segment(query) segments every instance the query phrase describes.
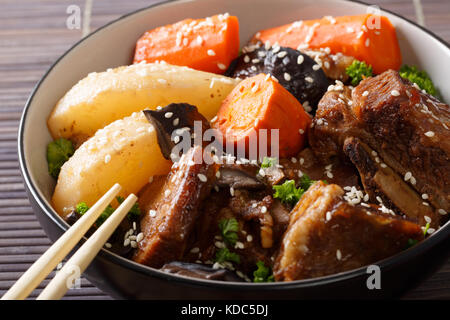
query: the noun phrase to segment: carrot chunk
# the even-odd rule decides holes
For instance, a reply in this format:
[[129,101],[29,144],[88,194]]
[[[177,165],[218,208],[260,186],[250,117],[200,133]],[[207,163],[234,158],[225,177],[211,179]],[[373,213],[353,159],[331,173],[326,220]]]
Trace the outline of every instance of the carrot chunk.
[[239,26],[237,17],[226,15],[218,15],[199,20],[188,19],[148,31],[137,41],[134,59],[134,63],[138,63],[144,60],[149,63],[159,60],[163,60],[171,64],[190,67],[198,70],[222,74],[228,67],[231,61],[238,56],[239,48]]
[[285,157],[295,155],[301,150],[305,142],[306,131],[311,122],[311,117],[307,114],[298,100],[281,85],[270,77],[262,73],[246,79],[236,86],[223,102],[220,108],[214,125],[223,135],[227,143],[233,143],[237,145],[244,142],[247,147],[251,140],[250,135],[255,131],[259,137],[260,129],[267,129],[267,147],[266,154],[271,155],[271,129],[279,129],[279,157]]
[[285,46],[300,50],[304,48],[316,49],[329,47],[332,54],[340,52],[346,55],[352,56],[359,60],[364,61],[372,66],[375,73],[379,74],[389,69],[399,70],[401,63],[401,54],[396,34],[395,28],[391,23],[387,17],[369,14],[363,15],[334,17],[325,17],[321,19],[300,21],[277,27],[260,31],[254,36],[253,41],[260,41],[264,42],[268,41],[273,45],[276,41],[281,46]]

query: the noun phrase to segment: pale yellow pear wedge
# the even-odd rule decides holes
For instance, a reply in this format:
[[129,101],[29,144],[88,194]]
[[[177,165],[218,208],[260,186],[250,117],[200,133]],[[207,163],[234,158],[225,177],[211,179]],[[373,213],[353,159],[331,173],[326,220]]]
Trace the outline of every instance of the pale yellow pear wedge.
[[73,207],[80,202],[85,202],[90,206],[96,202],[100,197],[116,183],[122,185],[121,195],[126,196],[131,193],[137,193],[143,186],[149,182],[149,178],[155,175],[160,175],[168,173],[172,162],[163,158],[157,140],[155,129],[147,120],[142,112],[137,112],[131,116],[115,121],[104,128],[97,131],[95,135],[82,144],[75,152],[73,156],[62,166],[52,200],[54,208],[62,217],[66,217]]
[[48,127],[53,138],[63,138],[70,139],[78,144],[84,141],[98,130],[116,120],[121,119],[145,108],[154,109],[159,105],[164,106],[171,103],[188,103],[196,106],[201,114],[209,120],[215,116],[223,100],[239,81],[239,80],[196,70],[185,67],[175,66],[164,63],[155,63],[149,64],[141,63],[133,65],[121,67],[98,73],[92,73],[80,81],[61,98],[48,119]]

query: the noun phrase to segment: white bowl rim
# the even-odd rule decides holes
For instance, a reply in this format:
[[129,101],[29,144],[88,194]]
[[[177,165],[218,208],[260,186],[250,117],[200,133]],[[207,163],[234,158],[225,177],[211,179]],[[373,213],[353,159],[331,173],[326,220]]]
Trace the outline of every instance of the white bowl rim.
[[[171,281],[176,280],[183,283],[199,286],[204,286],[220,288],[237,288],[245,290],[263,289],[278,290],[291,289],[321,286],[367,275],[367,266],[321,277],[287,282],[259,283],[237,282],[229,282],[200,279],[172,274],[140,264],[102,248],[96,259],[100,257],[120,265],[126,269],[130,268],[135,272]],[[64,232],[70,227],[41,197],[37,187],[32,180],[25,160],[24,147],[24,129],[28,111],[35,95],[44,81],[56,65],[70,52],[75,49],[88,38],[123,19],[143,11],[166,5],[175,5],[186,0],[165,0],[133,11],[109,22],[75,43],[54,62],[34,87],[26,103],[20,120],[18,132],[18,157],[20,170],[28,190],[43,212]],[[376,265],[383,269],[390,269],[418,256],[422,252],[427,251],[450,236],[450,221],[446,222],[436,233],[413,247],[377,262]],[[401,19],[421,30],[442,44],[450,51],[450,44],[426,28],[400,15],[381,7],[380,9]],[[367,6],[371,5],[358,0],[339,0],[346,2],[351,2]],[[84,236],[83,241],[87,240]]]

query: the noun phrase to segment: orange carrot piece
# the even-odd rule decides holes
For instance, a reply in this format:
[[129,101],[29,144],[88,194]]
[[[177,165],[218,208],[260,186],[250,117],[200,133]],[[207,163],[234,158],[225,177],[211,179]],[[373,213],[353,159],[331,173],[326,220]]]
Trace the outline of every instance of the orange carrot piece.
[[267,143],[267,154],[270,154],[271,144],[270,129],[279,129],[279,157],[285,157],[295,155],[303,148],[307,129],[311,123],[311,117],[307,114],[298,100],[281,85],[276,81],[262,73],[246,79],[236,86],[223,102],[217,116],[214,126],[221,131],[227,143],[231,141],[236,144],[244,143],[248,146],[250,135],[254,129],[258,134],[260,129],[267,129],[268,134]]
[[222,74],[228,67],[231,61],[238,56],[239,48],[239,25],[237,17],[226,15],[218,15],[199,20],[187,19],[173,24],[147,31],[137,42],[134,59],[134,63],[138,63],[144,60],[147,62],[154,62],[158,60],[163,60],[171,64],[190,67],[198,70]]
[[272,44],[278,42],[280,46],[289,47],[300,50],[305,47],[312,49],[326,48],[330,48],[332,54],[340,52],[372,65],[374,72],[378,74],[390,69],[399,70],[402,59],[395,29],[387,17],[368,14],[363,15],[334,17],[325,17],[321,19],[313,20],[306,20],[302,22],[296,22],[270,29],[263,30],[259,32],[254,36],[253,41],[260,41],[264,42],[268,41]]

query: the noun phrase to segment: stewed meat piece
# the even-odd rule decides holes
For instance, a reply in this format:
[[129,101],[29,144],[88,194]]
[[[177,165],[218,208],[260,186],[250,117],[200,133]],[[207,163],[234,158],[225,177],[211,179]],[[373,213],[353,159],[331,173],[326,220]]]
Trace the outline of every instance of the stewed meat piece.
[[160,267],[166,263],[180,259],[184,254],[188,238],[191,233],[200,214],[200,207],[203,201],[209,194],[215,180],[217,168],[215,164],[211,165],[204,163],[195,163],[194,159],[201,159],[202,147],[194,146],[175,163],[167,178],[164,186],[152,204],[149,205],[149,209],[141,221],[141,230],[145,237],[139,244],[133,260],[139,263],[154,267]]
[[420,226],[410,221],[381,212],[377,206],[372,205],[350,204],[343,198],[344,190],[338,186],[333,184],[327,185],[322,182],[317,182],[306,192],[291,212],[289,225],[282,242],[281,247],[274,266],[274,273],[276,281],[290,281],[318,277],[341,272],[364,266],[378,261],[401,251],[408,247],[410,240],[419,241],[423,239],[423,233]]
[[[450,107],[418,89],[417,86],[400,77],[397,71],[389,70],[378,76],[364,80],[352,91],[341,85],[332,86],[319,103],[318,110],[309,133],[309,140],[313,150],[320,159],[327,161],[336,156],[347,158],[344,151],[344,143],[348,137],[358,138],[359,143],[364,143],[373,155],[373,160],[383,169],[388,167],[392,170],[383,170],[383,174],[398,175],[399,179],[393,177],[383,181],[403,180],[422,200],[421,207],[429,207],[436,212],[435,217],[446,216],[450,208]],[[367,175],[363,165],[354,161],[358,158],[353,156],[353,161],[365,178],[366,193],[378,192],[385,195],[398,207],[402,200],[396,198],[404,195],[387,189],[374,188],[375,184],[370,181],[375,175]],[[402,206],[403,213],[418,223],[429,220],[430,215],[424,214],[420,217],[412,210]],[[347,154],[355,153],[350,143]]]

